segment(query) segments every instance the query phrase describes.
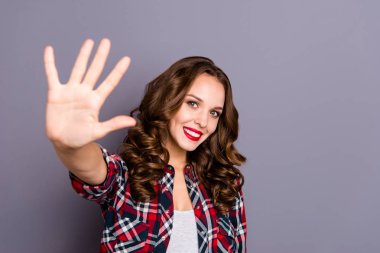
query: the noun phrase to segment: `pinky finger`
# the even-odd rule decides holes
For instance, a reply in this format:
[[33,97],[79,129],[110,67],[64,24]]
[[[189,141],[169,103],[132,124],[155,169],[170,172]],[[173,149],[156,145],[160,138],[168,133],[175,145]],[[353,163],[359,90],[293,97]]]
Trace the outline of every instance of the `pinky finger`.
[[45,72],[47,79],[48,83],[48,87],[49,89],[53,89],[57,84],[60,84],[58,73],[55,65],[55,61],[53,48],[51,46],[47,46],[44,51],[44,60]]

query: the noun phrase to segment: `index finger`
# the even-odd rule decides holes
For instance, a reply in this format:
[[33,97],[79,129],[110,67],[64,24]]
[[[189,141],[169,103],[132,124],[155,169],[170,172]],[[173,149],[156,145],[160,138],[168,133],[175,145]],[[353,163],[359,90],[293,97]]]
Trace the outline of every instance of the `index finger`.
[[56,68],[54,55],[54,51],[52,46],[46,46],[44,52],[44,59],[45,73],[47,78],[48,84],[48,88],[53,90],[54,86],[61,84],[60,83],[57,70]]

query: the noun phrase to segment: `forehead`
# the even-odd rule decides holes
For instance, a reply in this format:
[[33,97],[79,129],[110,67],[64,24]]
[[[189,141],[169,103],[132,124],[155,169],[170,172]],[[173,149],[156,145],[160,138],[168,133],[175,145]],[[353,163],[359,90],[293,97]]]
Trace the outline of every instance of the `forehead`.
[[196,96],[203,100],[204,103],[208,103],[211,106],[219,106],[223,107],[225,98],[225,92],[223,84],[215,77],[204,73],[196,77],[187,93],[187,95],[191,94]]

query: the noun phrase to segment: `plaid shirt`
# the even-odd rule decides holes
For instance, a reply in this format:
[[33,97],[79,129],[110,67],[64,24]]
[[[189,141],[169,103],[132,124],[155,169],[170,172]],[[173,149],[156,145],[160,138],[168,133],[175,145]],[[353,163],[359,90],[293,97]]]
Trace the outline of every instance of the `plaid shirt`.
[[[166,252],[172,231],[174,210],[173,198],[174,168],[169,165],[163,168],[165,173],[155,188],[160,194],[150,202],[145,203],[134,201],[131,197],[126,164],[117,154],[109,155],[106,149],[99,145],[107,165],[107,177],[103,184],[94,186],[87,184],[70,172],[70,177],[73,188],[79,195],[100,205],[105,223],[100,246],[100,253],[115,252],[119,253],[126,252]],[[192,203],[196,219],[198,246],[198,252],[204,253],[219,252],[246,252],[246,242],[247,234],[245,210],[242,190],[228,215],[220,215],[216,210],[208,193],[198,179],[192,165],[187,165],[184,170],[187,189]]]

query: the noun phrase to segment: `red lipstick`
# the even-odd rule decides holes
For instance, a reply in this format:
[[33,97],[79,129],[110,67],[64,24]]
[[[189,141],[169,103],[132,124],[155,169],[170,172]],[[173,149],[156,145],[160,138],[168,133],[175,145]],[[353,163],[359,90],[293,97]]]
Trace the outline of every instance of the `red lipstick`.
[[[199,131],[195,129],[187,127],[184,127],[184,133],[189,139],[194,141],[198,141],[202,135],[202,132]],[[187,132],[186,131],[185,129],[189,130],[196,133],[200,135],[199,137],[195,137],[191,135]]]

